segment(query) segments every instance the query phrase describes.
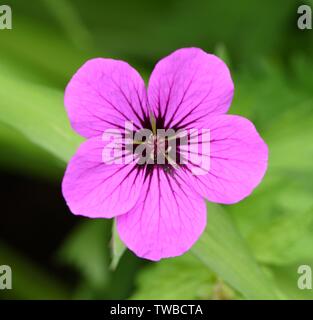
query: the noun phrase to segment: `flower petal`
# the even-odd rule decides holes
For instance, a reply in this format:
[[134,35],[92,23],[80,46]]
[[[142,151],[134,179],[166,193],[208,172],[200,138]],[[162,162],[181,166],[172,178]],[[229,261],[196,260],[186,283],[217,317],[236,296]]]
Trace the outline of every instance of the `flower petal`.
[[226,204],[236,203],[251,194],[253,190],[261,181],[267,169],[268,153],[268,147],[259,135],[254,126],[250,121],[242,117],[233,115],[221,115],[212,117],[207,122],[207,126],[210,130],[210,167],[208,172],[204,175],[193,175],[193,186],[205,197],[210,201]]
[[98,58],[87,61],[77,72],[73,77],[66,88],[64,101],[73,129],[81,135],[85,137],[90,137],[100,135],[107,129],[116,128],[124,128],[125,121],[133,121],[135,127],[140,127],[141,120],[147,112],[147,99],[145,86],[141,77],[138,72],[125,62],[111,59],[106,59]]
[[206,207],[203,198],[189,188],[181,174],[176,171],[173,177],[167,174],[161,169],[155,169],[145,182],[140,199],[134,208],[124,215],[117,217],[117,230],[122,240],[130,250],[140,257],[156,261],[162,258],[172,257],[180,255],[189,250],[204,230],[206,223]]
[[[137,203],[143,183],[143,172],[137,170],[136,165],[132,163],[110,164],[103,163],[103,153],[107,145],[99,136],[88,140],[81,145],[77,152],[68,164],[62,183],[62,189],[63,195],[72,213],[93,218],[110,218],[127,212]],[[123,154],[124,158],[127,156]]]
[[166,127],[185,127],[192,123],[194,128],[202,125],[210,115],[226,113],[230,106],[232,100],[234,88],[230,73],[225,63],[220,59],[197,48],[185,48],[178,50],[161,60],[156,66],[150,78],[148,89],[148,95],[149,103],[155,114],[165,118],[165,123]]

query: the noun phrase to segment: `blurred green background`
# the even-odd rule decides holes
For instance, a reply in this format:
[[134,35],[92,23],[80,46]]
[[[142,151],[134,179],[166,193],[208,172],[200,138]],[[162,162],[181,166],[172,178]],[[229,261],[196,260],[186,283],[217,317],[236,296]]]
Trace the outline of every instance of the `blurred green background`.
[[[313,265],[313,30],[297,30],[297,7],[304,3],[313,5],[313,1],[279,0],[274,1],[176,0],[141,1],[71,0],[5,0],[3,4],[11,5],[13,13],[13,30],[0,30],[0,143],[1,205],[0,228],[0,264],[11,265],[13,273],[13,290],[0,292],[0,298],[8,299],[199,299],[313,299],[313,291],[297,289],[298,265]],[[124,249],[116,235],[112,221],[87,219],[72,216],[65,204],[60,191],[60,184],[66,163],[82,140],[70,129],[63,105],[63,91],[71,76],[87,59],[98,56],[125,60],[137,68],[146,80],[158,60],[174,50],[186,46],[196,46],[220,56],[227,62],[232,72],[236,88],[234,101],[230,113],[243,115],[253,121],[269,146],[270,152],[269,169],[264,180],[251,196],[238,204],[230,206],[208,205],[208,227],[198,243],[184,256],[152,263],[139,259]]]

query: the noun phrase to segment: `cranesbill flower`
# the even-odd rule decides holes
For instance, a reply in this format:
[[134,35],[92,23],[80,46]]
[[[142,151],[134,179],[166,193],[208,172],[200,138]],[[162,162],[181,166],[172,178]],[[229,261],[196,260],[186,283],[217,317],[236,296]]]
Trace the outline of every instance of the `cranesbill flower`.
[[[243,117],[225,114],[230,107],[233,96],[234,87],[229,70],[222,60],[197,48],[184,48],[176,51],[158,62],[153,71],[146,91],[144,82],[136,70],[123,61],[98,58],[87,61],[75,74],[66,88],[65,97],[65,105],[73,129],[87,139],[80,147],[69,163],[63,180],[62,191],[70,210],[75,214],[95,218],[116,218],[119,236],[129,249],[140,257],[153,260],[180,255],[190,249],[202,233],[206,225],[206,207],[204,199],[213,202],[224,204],[236,203],[249,195],[262,179],[267,168],[268,150],[266,145],[251,122]],[[124,132],[133,134],[148,128],[152,134],[144,140],[120,143],[120,148],[124,150],[119,157],[125,160],[131,153],[136,160],[122,163],[108,162],[103,161],[103,151],[111,144],[103,138],[103,133],[124,130],[126,122],[132,122],[133,129]],[[190,161],[180,161],[193,153],[187,147],[195,144],[200,148],[209,143],[210,166],[195,174],[196,169],[202,169],[201,165],[191,157]],[[178,140],[178,136],[162,137],[158,134],[158,129],[186,130],[187,143],[178,142],[174,149],[169,147],[169,142]],[[204,129],[209,130],[209,141],[194,139],[193,131],[200,138]],[[137,146],[143,146],[147,149],[141,154],[135,151]],[[156,161],[160,153],[164,156],[162,164]],[[150,162],[138,162],[145,155]]]

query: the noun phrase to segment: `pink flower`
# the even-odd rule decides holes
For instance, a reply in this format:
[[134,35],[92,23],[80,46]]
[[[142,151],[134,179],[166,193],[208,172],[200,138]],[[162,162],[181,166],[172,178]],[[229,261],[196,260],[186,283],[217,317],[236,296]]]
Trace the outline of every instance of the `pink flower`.
[[[151,76],[147,91],[143,80],[137,71],[123,61],[99,58],[87,61],[72,78],[65,91],[65,104],[73,129],[87,139],[80,147],[69,163],[63,181],[62,188],[63,194],[71,211],[75,214],[95,218],[109,218],[116,217],[118,233],[127,247],[140,257],[153,260],[180,255],[189,250],[204,230],[206,223],[206,208],[204,197],[210,201],[225,204],[236,203],[249,195],[262,179],[267,168],[268,150],[266,145],[251,122],[243,117],[225,114],[229,109],[233,96],[234,87],[228,68],[222,60],[197,48],[180,49],[158,62]],[[140,165],[136,163],[119,164],[103,162],[102,154],[108,143],[101,138],[104,131],[112,129],[123,129],[126,121],[132,121],[135,131],[145,128],[196,129],[208,128],[210,132],[210,170],[202,175],[192,175],[193,162],[181,165],[168,161],[164,164],[153,164]],[[177,146],[176,154],[180,157],[180,147]]]

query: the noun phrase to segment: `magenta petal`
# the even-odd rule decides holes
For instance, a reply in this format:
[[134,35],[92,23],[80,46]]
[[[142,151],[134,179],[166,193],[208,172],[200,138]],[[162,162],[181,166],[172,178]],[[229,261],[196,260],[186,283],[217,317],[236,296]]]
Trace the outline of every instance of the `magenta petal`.
[[268,150],[267,146],[260,136],[251,122],[243,117],[232,115],[221,115],[212,117],[207,122],[207,126],[210,130],[210,168],[208,173],[204,175],[193,175],[194,182],[193,186],[205,197],[210,201],[219,203],[228,204],[235,203],[248,196],[261,181],[267,169],[268,154]]
[[143,114],[147,112],[147,99],[145,85],[139,73],[125,62],[116,60],[98,58],[87,61],[77,72],[73,77],[66,88],[65,97],[65,104],[71,124],[74,130],[84,137],[90,137],[99,135],[103,133],[105,129],[118,128],[124,128],[125,121],[134,121],[135,127],[139,127]]
[[207,118],[213,115],[226,113],[230,106],[232,100],[234,88],[230,73],[226,65],[221,59],[198,48],[186,48],[178,50],[161,60],[156,66],[150,78],[148,89],[148,97],[150,106],[152,107],[156,116],[160,115],[165,118],[165,125],[171,127],[202,127]]
[[62,188],[63,195],[71,211],[77,215],[81,215],[93,218],[110,218],[127,212],[137,203],[143,183],[143,173],[138,171],[135,164],[105,164],[102,160],[102,154],[106,144],[102,141],[101,137],[96,137],[88,140],[82,144],[68,165],[63,179]]
[[162,169],[159,170],[155,169],[152,176],[148,177],[144,185],[140,199],[134,208],[130,210],[127,214],[117,217],[117,224],[118,232],[122,240],[126,245],[130,249],[138,256],[144,258],[157,261],[163,258],[178,256],[189,250],[204,230],[206,223],[206,207],[203,198],[193,191],[189,187],[182,176],[182,172],[175,171],[173,178],[165,173]]

